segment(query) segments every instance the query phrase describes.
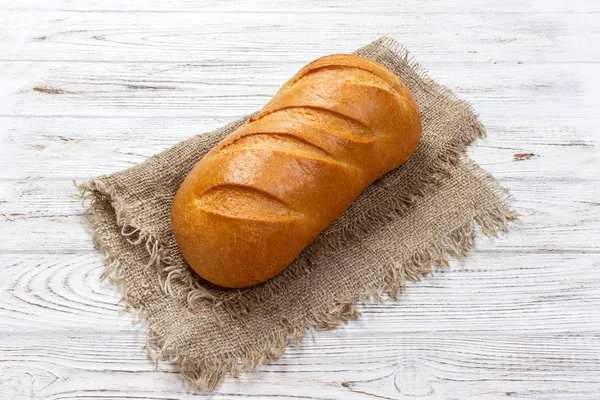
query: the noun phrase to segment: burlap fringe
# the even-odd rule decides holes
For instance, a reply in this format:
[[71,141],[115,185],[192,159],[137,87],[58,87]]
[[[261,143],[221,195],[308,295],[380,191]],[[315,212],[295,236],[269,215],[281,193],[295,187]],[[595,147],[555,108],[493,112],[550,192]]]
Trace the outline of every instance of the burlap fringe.
[[[166,361],[178,365],[183,378],[191,388],[212,390],[217,386],[225,374],[229,373],[233,376],[238,376],[241,371],[252,370],[263,364],[276,361],[290,344],[299,345],[309,332],[331,329],[361,316],[356,305],[361,302],[382,302],[386,295],[396,300],[400,293],[405,290],[407,281],[418,282],[422,277],[432,274],[435,266],[445,267],[449,265],[449,256],[464,256],[474,245],[477,225],[485,235],[495,235],[498,231],[505,230],[509,222],[518,216],[508,205],[511,197],[506,190],[500,187],[492,176],[480,171],[478,175],[492,186],[503,200],[501,205],[478,215],[446,236],[428,244],[422,251],[417,253],[409,260],[402,262],[394,262],[381,266],[381,280],[363,289],[350,298],[338,300],[330,309],[312,313],[297,321],[281,320],[267,340],[245,348],[236,349],[226,354],[208,355],[201,360],[188,358],[179,354],[175,344],[148,327],[146,339],[146,349],[158,368],[159,361]],[[93,228],[92,233],[93,242],[107,263],[103,275],[120,288],[125,311],[131,311],[137,314],[137,323],[147,321],[147,315],[143,305],[130,296],[131,287],[127,287],[123,281],[120,262],[112,256],[97,234],[94,223],[91,203],[85,214]],[[93,202],[99,200],[86,192],[87,186],[80,186],[82,199],[89,199]]]
[[[384,223],[392,220],[406,211],[417,198],[421,197],[438,184],[449,172],[450,166],[457,164],[469,145],[479,138],[485,136],[485,127],[480,123],[474,110],[470,103],[457,97],[450,89],[438,84],[429,77],[426,70],[417,62],[409,56],[408,50],[392,38],[387,37],[380,39],[379,44],[385,46],[406,61],[419,78],[451,100],[461,103],[473,116],[472,120],[464,126],[456,141],[448,146],[445,151],[424,169],[419,182],[415,184],[416,190],[411,193],[398,193],[393,187],[387,188],[385,175],[373,184],[378,185],[384,190],[389,189],[389,195],[386,200],[374,205],[369,211],[362,214],[360,220],[355,220],[352,224],[339,229],[334,225],[323,232],[315,241],[299,258],[295,270],[290,269],[284,272],[295,275],[307,272],[310,268],[310,259],[315,248],[332,250],[339,249],[342,244],[350,240],[354,240],[367,233],[364,227],[377,225],[373,221]],[[234,292],[228,297],[224,296],[217,304],[225,309],[231,317],[235,318],[256,308],[266,300],[256,292],[247,293],[242,297],[240,291]],[[191,306],[195,299],[202,299],[202,291],[193,288],[187,295]],[[272,287],[271,292],[278,290],[278,280],[273,280],[266,283]]]
[[[188,302],[200,299],[214,300],[212,295],[202,287],[199,281],[188,271],[187,267],[173,263],[172,258],[158,240],[151,235],[137,223],[127,210],[127,206],[118,198],[112,189],[99,179],[94,179],[79,185],[75,184],[79,191],[78,197],[85,201],[89,199],[94,200],[95,196],[106,197],[115,211],[117,225],[121,227],[121,234],[131,245],[139,245],[143,243],[148,253],[149,257],[146,267],[155,269],[161,289],[166,295],[178,297],[187,296]],[[86,209],[91,210],[91,206]]]
[[[383,301],[386,295],[394,299],[405,289],[407,281],[416,282],[433,272],[435,266],[448,266],[450,256],[463,256],[473,247],[477,225],[485,235],[494,235],[501,230],[505,230],[509,221],[518,215],[507,206],[511,196],[491,176],[480,171],[478,176],[492,186],[503,200],[502,205],[478,215],[449,234],[430,243],[408,260],[393,261],[381,267],[381,279],[364,288],[350,298],[340,299],[330,309],[310,314],[297,321],[281,320],[268,339],[248,347],[235,349],[226,354],[206,355],[202,360],[189,358],[179,353],[174,343],[151,328],[147,330],[146,347],[149,354],[156,362],[167,361],[178,365],[183,378],[191,388],[213,390],[227,372],[236,377],[241,371],[254,369],[263,364],[277,360],[291,342],[298,346],[309,332],[331,329],[360,316],[357,306],[359,302]],[[102,275],[120,288],[125,310],[134,311],[139,322],[147,321],[147,314],[142,304],[130,296],[131,287],[127,287],[122,278],[121,265],[111,254],[96,232],[92,204],[103,197],[110,202],[115,211],[117,224],[122,227],[122,234],[130,243],[137,245],[144,243],[149,255],[148,268],[155,268],[164,294],[171,296],[185,296],[190,304],[199,299],[215,300],[182,266],[172,265],[159,242],[142,229],[127,212],[126,207],[100,179],[78,186],[82,200],[91,200],[85,214],[92,227],[92,237],[94,244],[106,262],[106,270]],[[425,179],[418,184],[420,191],[407,195],[396,195],[391,204],[381,204],[374,208],[365,218],[386,221],[405,211],[413,202],[448,174],[449,166],[458,162],[469,144],[486,132],[475,117],[472,123],[466,127],[467,139],[455,143],[430,166]],[[459,100],[450,90],[434,83],[417,62],[408,59],[408,50],[390,38],[384,38],[381,43],[407,60],[420,77],[454,100]],[[238,293],[227,308],[233,317],[252,310],[262,299],[257,298],[242,300]],[[325,244],[336,249],[340,231],[326,231],[323,236]],[[356,235],[361,232],[361,224],[359,220],[345,235]],[[385,185],[385,178],[375,184]],[[463,103],[473,112],[468,102]],[[300,271],[311,266],[307,264]]]
[[[330,229],[323,232],[299,257],[295,262],[295,267],[283,271],[292,278],[308,272],[311,268],[310,261],[317,252],[335,251],[341,248],[350,241],[356,241],[368,234],[368,227],[374,227],[393,220],[407,210],[415,201],[437,185],[439,181],[449,174],[450,166],[459,162],[462,154],[466,151],[467,146],[484,133],[477,123],[470,126],[468,139],[454,144],[434,162],[427,166],[422,179],[417,183],[418,190],[410,194],[400,194],[391,189],[386,201],[373,206],[369,211],[362,214],[360,220],[356,220],[342,230]],[[236,318],[257,308],[266,300],[264,293],[272,293],[280,290],[280,280],[274,279],[263,284],[269,286],[270,291],[253,291],[244,293],[243,298],[240,291],[234,292],[227,298],[218,303],[232,318]],[[402,267],[408,280],[418,281],[417,276],[430,273],[419,267],[414,269],[406,265]],[[487,228],[490,224],[487,220],[479,219],[483,222],[482,229],[486,234],[491,234],[493,230]],[[490,176],[488,180],[494,186],[499,188],[495,183],[494,178]],[[450,242],[446,245],[451,249],[459,248]],[[385,177],[375,184],[385,185]],[[389,263],[403,263],[396,260]],[[404,275],[400,274],[398,278],[402,279]],[[398,290],[392,289],[390,294]]]
[[[190,305],[199,300],[213,301],[216,305],[225,307],[233,315],[253,308],[264,299],[249,299],[246,295],[244,303],[239,292],[231,292],[230,296],[224,295],[218,302],[204,287],[189,267],[175,262],[161,243],[137,223],[127,208],[100,179],[96,179],[79,186],[83,197],[88,192],[107,197],[115,210],[118,225],[122,227],[122,234],[131,243],[136,245],[144,243],[149,255],[148,268],[152,268],[156,273],[163,291],[167,295],[186,299]],[[464,138],[449,146],[444,153],[439,155],[438,159],[429,165],[422,175],[424,178],[419,182],[417,191],[408,195],[396,194],[388,197],[388,201],[383,201],[364,214],[362,219],[342,230],[329,229],[322,233],[319,239],[324,246],[330,248],[339,248],[340,242],[355,238],[357,234],[361,233],[366,221],[376,221],[385,222],[404,212],[416,198],[423,195],[448,173],[448,165],[457,163],[461,155],[474,140],[485,135],[485,129],[476,117],[472,106],[467,102],[458,98],[451,90],[436,83],[428,76],[426,71],[416,61],[409,57],[408,50],[391,38],[382,38],[379,42],[405,60],[420,78],[450,99],[462,103],[474,116],[472,122],[463,128],[464,132],[457,136]],[[385,176],[373,184],[386,188]],[[304,268],[310,268],[305,264]]]

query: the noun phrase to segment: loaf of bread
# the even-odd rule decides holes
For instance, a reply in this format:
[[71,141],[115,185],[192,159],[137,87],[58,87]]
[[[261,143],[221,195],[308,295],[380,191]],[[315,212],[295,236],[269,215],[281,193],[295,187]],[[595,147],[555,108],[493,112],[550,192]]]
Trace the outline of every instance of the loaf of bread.
[[270,279],[291,263],[312,240],[342,214],[364,189],[384,174],[406,161],[418,145],[422,131],[419,111],[409,91],[400,79],[385,67],[371,60],[353,55],[332,55],[318,59],[304,67],[283,86],[260,112],[217,145],[196,164],[179,188],[172,205],[172,229],[181,252],[189,264],[202,278],[219,286],[237,288],[252,286]]

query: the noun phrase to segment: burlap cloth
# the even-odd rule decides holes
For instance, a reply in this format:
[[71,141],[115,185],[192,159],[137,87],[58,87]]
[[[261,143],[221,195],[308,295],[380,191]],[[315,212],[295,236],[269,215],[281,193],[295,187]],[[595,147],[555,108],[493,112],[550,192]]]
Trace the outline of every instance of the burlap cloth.
[[97,178],[79,187],[84,198],[91,199],[87,214],[92,224],[94,243],[107,260],[106,276],[121,287],[125,307],[136,311],[148,327],[148,351],[158,360],[169,360],[179,365],[183,377],[190,387],[213,389],[227,372],[236,373],[278,359],[290,342],[298,342],[311,330],[329,329],[358,316],[355,304],[362,301],[378,301],[386,293],[395,299],[407,280],[415,281],[431,272],[434,265],[447,265],[448,254],[463,254],[473,245],[476,223],[485,234],[494,234],[516,215],[507,207],[508,195],[491,176],[464,155],[466,147],[485,132],[469,105],[425,75],[402,47],[391,39],[383,38],[355,52],[385,65],[405,82],[414,96],[422,114],[423,138],[415,154],[401,167],[387,174],[363,192],[343,216],[324,232],[283,272],[268,282],[248,289],[234,290],[218,288],[198,278],[187,265],[178,251],[170,226],[170,209],[173,196],[189,170],[209,149],[244,122],[245,118],[215,131],[192,137],[130,169]]

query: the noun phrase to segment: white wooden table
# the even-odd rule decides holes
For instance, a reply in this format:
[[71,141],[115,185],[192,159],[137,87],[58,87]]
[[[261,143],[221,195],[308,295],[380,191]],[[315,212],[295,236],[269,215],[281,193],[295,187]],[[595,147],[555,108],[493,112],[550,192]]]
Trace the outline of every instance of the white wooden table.
[[[238,1],[0,0],[0,399],[184,399],[196,396],[214,399],[401,399],[421,396],[426,399],[600,399],[600,2],[595,0],[481,1],[468,0],[364,1],[352,6],[345,1]],[[153,366],[144,352],[144,327],[131,324],[131,315],[119,313],[118,294],[107,282],[98,282],[104,264],[92,246],[79,202],[68,197],[75,191],[70,179],[83,180],[129,167],[191,135],[212,129],[261,107],[287,78],[310,60],[329,53],[348,52],[388,33],[402,41],[434,77],[473,103],[488,129],[488,138],[471,147],[470,154],[513,192],[521,219],[497,239],[478,239],[478,251],[421,283],[410,286],[400,302],[362,306],[363,318],[340,329],[322,333],[299,349],[289,349],[280,361],[236,379],[228,378],[215,393],[189,392],[170,365]]]

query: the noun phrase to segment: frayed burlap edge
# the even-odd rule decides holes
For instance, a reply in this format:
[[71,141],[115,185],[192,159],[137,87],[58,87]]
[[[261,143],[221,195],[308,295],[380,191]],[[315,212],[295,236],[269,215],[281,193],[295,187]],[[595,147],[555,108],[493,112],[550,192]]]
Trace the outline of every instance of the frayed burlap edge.
[[[362,302],[383,302],[385,293],[394,300],[405,289],[407,281],[418,282],[421,278],[432,274],[435,266],[447,267],[451,257],[462,256],[474,247],[477,226],[484,235],[490,236],[506,229],[508,223],[517,217],[517,213],[508,207],[512,198],[506,189],[502,188],[493,176],[478,168],[473,164],[469,164],[474,175],[486,183],[501,200],[495,208],[483,211],[447,235],[431,242],[407,262],[382,266],[382,278],[376,288],[366,288],[348,298],[338,299],[332,307],[315,313],[299,321],[282,320],[274,329],[268,340],[256,343],[247,347],[235,349],[228,353],[199,360],[181,356],[169,338],[162,336],[152,328],[147,327],[146,348],[151,359],[158,365],[159,361],[165,361],[177,365],[182,376],[188,386],[195,389],[215,389],[225,374],[229,373],[233,376],[238,376],[240,372],[255,369],[261,365],[278,360],[290,344],[299,345],[309,332],[331,329],[361,316],[356,306]],[[82,198],[90,201],[85,213],[87,220],[92,227],[92,240],[107,265],[101,279],[108,278],[110,282],[119,288],[122,294],[120,302],[124,304],[124,311],[133,311],[137,316],[136,323],[142,323],[148,320],[144,306],[132,300],[128,293],[135,288],[128,287],[122,275],[122,266],[117,259],[112,256],[107,245],[99,240],[93,208],[93,203],[99,199],[86,191],[86,187],[80,185]]]
[[[330,329],[360,316],[357,306],[358,302],[383,301],[385,293],[394,299],[404,290],[407,281],[416,282],[433,272],[434,266],[448,267],[449,257],[465,255],[474,245],[476,226],[486,235],[494,235],[501,230],[505,230],[508,223],[518,215],[508,207],[511,198],[507,191],[500,187],[493,177],[472,165],[472,172],[491,187],[501,200],[496,207],[482,212],[447,235],[431,242],[406,262],[381,266],[381,281],[360,290],[351,297],[337,300],[333,306],[297,321],[281,320],[267,340],[246,347],[234,349],[227,353],[195,360],[181,355],[168,337],[163,337],[151,327],[147,328],[146,347],[150,356],[155,362],[168,361],[178,365],[183,378],[190,387],[200,389],[214,389],[227,372],[236,377],[241,371],[254,369],[263,364],[278,360],[290,343],[300,344],[308,332]],[[169,296],[185,296],[190,303],[197,299],[211,299],[211,295],[185,274],[170,265],[158,241],[140,227],[126,207],[99,178],[78,186],[79,197],[89,202],[85,214],[92,227],[92,241],[107,264],[101,279],[108,279],[120,289],[125,310],[136,312],[138,324],[147,320],[147,313],[143,306],[131,298],[129,294],[134,288],[128,286],[123,278],[122,266],[116,258],[112,256],[107,245],[100,240],[93,212],[93,203],[103,196],[110,201],[115,213],[117,225],[121,227],[121,233],[128,242],[135,245],[144,244],[149,254],[148,267],[156,267],[162,291]],[[458,163],[467,146],[485,133],[470,104],[464,100],[460,100],[473,115],[472,123],[464,127],[468,134],[465,139],[458,141],[433,163],[421,183],[419,192],[397,197],[393,208],[375,207],[367,217],[383,221],[390,219],[407,210],[409,206],[448,173],[451,165]],[[456,101],[460,101],[451,90],[433,82],[419,64],[408,58],[408,50],[390,38],[383,38],[380,43],[406,60],[414,71],[437,91]],[[175,293],[173,281],[178,281],[180,288]]]
[[[146,265],[146,269],[154,268],[157,276],[160,287],[165,295],[178,297],[186,295],[189,303],[199,299],[214,300],[212,295],[202,287],[198,281],[192,278],[190,274],[182,271],[183,267],[172,263],[164,248],[158,240],[141,227],[131,215],[125,203],[100,179],[94,179],[76,186],[79,191],[79,197],[85,201],[90,199],[94,200],[95,196],[104,196],[108,198],[115,212],[116,223],[121,229],[121,234],[131,245],[144,245],[149,257]],[[174,282],[179,283],[179,290],[174,290]],[[91,207],[87,207],[86,214],[90,213]]]
[[[79,193],[76,197],[84,201],[92,199],[96,196],[104,196],[108,198],[115,212],[116,222],[121,229],[121,233],[125,240],[133,245],[144,244],[149,256],[146,267],[147,269],[154,268],[160,287],[165,295],[179,297],[186,297],[188,304],[201,299],[212,301],[216,300],[200,283],[189,270],[187,266],[172,262],[172,258],[160,242],[137,222],[132,212],[124,201],[118,197],[114,191],[103,181],[104,176],[78,185],[75,181],[73,182]],[[236,125],[240,125],[240,121],[235,121],[224,126],[224,130]],[[242,117],[243,122],[252,117],[255,113]]]
[[[457,140],[446,148],[446,152],[442,154],[423,171],[417,185],[418,191],[412,193],[398,194],[364,212],[363,219],[342,230],[332,226],[321,234],[321,244],[329,248],[337,248],[340,242],[360,234],[362,222],[367,221],[385,222],[405,212],[415,199],[422,196],[448,174],[449,165],[456,164],[468,146],[478,138],[485,136],[485,128],[479,121],[471,104],[457,97],[452,90],[433,81],[422,66],[409,56],[408,49],[391,38],[385,37],[373,43],[383,46],[405,61],[408,65],[433,91],[443,95],[451,101],[460,102],[473,117],[464,127]],[[77,187],[83,197],[98,194],[108,196],[115,211],[117,224],[121,227],[121,233],[128,242],[135,245],[144,244],[149,256],[147,268],[153,268],[157,275],[161,290],[167,295],[186,299],[190,305],[197,301],[213,301],[218,306],[222,306],[233,316],[249,311],[264,299],[252,299],[248,296],[244,298],[234,291],[227,300],[216,300],[210,292],[203,288],[200,282],[187,266],[171,262],[172,258],[158,240],[137,223],[132,213],[127,207],[101,179],[94,179]],[[380,180],[374,184],[379,184],[385,180]],[[241,119],[247,120],[251,115]],[[274,281],[272,286],[277,289]],[[360,54],[360,48],[356,53]]]

